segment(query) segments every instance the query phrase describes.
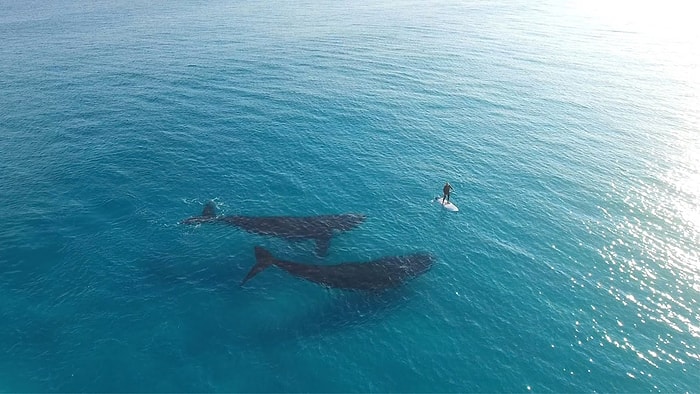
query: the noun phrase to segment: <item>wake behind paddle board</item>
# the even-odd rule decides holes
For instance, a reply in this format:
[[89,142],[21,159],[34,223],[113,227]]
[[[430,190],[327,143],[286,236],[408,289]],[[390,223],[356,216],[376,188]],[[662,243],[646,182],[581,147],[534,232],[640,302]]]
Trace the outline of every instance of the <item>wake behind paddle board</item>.
[[448,201],[443,202],[442,197],[435,197],[434,201],[438,202],[440,204],[446,209],[453,212],[458,212],[459,210],[457,206],[452,203]]

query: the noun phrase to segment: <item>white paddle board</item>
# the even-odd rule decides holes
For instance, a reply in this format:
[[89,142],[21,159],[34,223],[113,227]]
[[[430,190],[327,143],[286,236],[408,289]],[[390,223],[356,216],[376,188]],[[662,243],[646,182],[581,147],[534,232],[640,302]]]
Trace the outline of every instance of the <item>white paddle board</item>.
[[438,202],[440,204],[446,209],[450,211],[455,212],[459,211],[458,207],[452,203],[448,201],[443,202],[442,197],[435,197],[434,201]]

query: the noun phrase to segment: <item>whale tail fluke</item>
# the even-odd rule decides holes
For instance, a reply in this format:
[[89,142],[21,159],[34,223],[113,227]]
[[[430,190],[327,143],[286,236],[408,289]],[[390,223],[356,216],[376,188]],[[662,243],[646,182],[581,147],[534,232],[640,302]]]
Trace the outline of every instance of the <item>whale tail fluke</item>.
[[191,217],[182,221],[183,224],[198,224],[211,221],[216,218],[216,205],[212,200],[206,203],[200,216]]
[[275,264],[276,260],[269,251],[259,246],[255,246],[255,253],[256,263],[251,269],[243,280],[242,279],[241,285],[245,284],[250,279],[270,266]]

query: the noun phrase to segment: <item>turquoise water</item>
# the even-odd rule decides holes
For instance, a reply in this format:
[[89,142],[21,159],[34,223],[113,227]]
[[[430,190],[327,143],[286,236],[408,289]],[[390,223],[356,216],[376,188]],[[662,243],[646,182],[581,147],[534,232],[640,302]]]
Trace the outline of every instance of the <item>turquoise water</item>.
[[[683,8],[579,3],[481,2],[224,2],[25,1],[0,0],[0,300],[0,392],[183,392],[685,392],[700,388],[700,97],[698,29]],[[393,292],[366,294],[326,289],[270,268],[240,288],[238,284],[253,264],[255,244],[289,260],[321,264],[369,260],[391,255],[428,251],[438,258],[432,270]],[[211,198],[226,215],[298,215],[366,213],[366,223],[333,239],[328,257],[316,257],[313,242],[288,242],[221,226],[186,227],[177,222],[200,212]],[[453,184],[459,213],[450,213],[429,202],[447,180]]]

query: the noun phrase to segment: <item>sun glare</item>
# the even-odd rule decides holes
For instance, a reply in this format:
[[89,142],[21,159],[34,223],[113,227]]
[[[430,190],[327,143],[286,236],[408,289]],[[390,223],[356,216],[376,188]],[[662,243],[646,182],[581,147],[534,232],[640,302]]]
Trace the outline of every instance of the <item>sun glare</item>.
[[700,7],[695,1],[672,0],[658,1],[606,0],[581,0],[574,3],[577,10],[597,19],[604,24],[629,32],[648,34],[661,38],[668,38],[695,41],[700,30],[697,23],[697,17]]
[[[700,25],[697,21],[700,10],[700,3],[693,1],[667,0],[659,1],[602,0],[576,0],[570,10],[582,18],[587,25],[621,41],[613,41],[617,50],[624,49],[630,53],[619,53],[641,63],[653,65],[668,83],[665,87],[671,93],[667,102],[659,105],[666,105],[669,112],[673,114],[673,120],[667,124],[666,136],[674,141],[668,141],[667,159],[678,165],[666,175],[666,180],[676,191],[667,196],[658,196],[662,201],[667,199],[675,211],[674,215],[683,222],[685,239],[693,243],[700,242],[700,113],[700,44]],[[700,261],[693,261],[691,265],[700,265]],[[696,254],[690,259],[698,259]],[[693,251],[693,245],[687,245]]]
[[[662,65],[666,74],[687,86],[687,108],[695,113],[700,106],[700,33],[700,24],[697,20],[700,13],[700,2],[680,0],[648,1],[616,0],[576,0],[572,6],[572,11],[587,19],[595,27],[612,32],[626,33],[622,39],[634,46],[635,55],[640,56],[645,60]],[[696,128],[698,127],[697,117],[693,121]]]

